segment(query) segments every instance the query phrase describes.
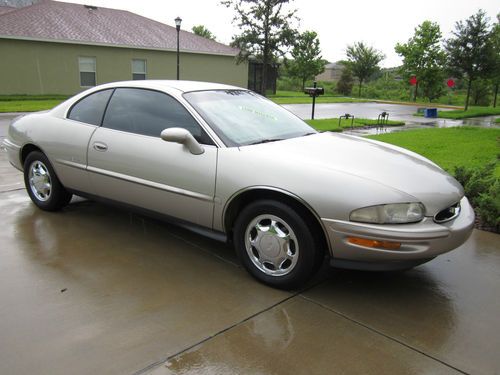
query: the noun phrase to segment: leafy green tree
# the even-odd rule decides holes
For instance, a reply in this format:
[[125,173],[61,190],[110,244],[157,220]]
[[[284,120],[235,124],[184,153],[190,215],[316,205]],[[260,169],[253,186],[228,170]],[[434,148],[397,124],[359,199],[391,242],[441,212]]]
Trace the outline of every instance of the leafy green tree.
[[342,64],[344,65],[339,81],[337,82],[336,89],[337,92],[345,96],[350,96],[352,92],[352,89],[354,84],[354,80],[351,69],[350,68],[347,64]]
[[403,64],[400,70],[402,75],[407,79],[412,75],[416,76],[417,80],[414,93],[414,101],[416,101],[419,87],[422,87],[424,95],[431,101],[441,96],[443,89],[444,72],[443,68],[446,61],[446,53],[441,49],[440,42],[442,36],[439,25],[430,21],[425,21],[415,29],[414,36],[409,39],[406,43],[402,44],[398,43],[395,47],[396,53],[403,57]]
[[347,63],[349,66],[354,76],[357,77],[359,86],[358,92],[358,96],[361,97],[361,90],[363,82],[367,81],[372,74],[379,70],[378,64],[385,58],[384,54],[370,46],[366,46],[363,42],[356,42],[352,45],[347,46],[346,52],[348,59]]
[[325,62],[322,58],[321,54],[320,43],[316,32],[312,31],[305,31],[304,33],[297,35],[291,53],[293,60],[287,61],[288,69],[288,73],[293,77],[300,79],[302,83],[302,90],[304,90],[306,80],[313,79],[317,75],[324,72]]
[[240,49],[239,58],[240,61],[246,59],[250,55],[255,56],[263,65],[263,70],[261,82],[261,93],[265,95],[267,84],[267,67],[276,62],[278,58],[285,55],[293,44],[294,39],[297,32],[292,28],[291,22],[298,17],[295,16],[296,10],[289,10],[287,6],[291,0],[223,0],[221,4],[234,10],[235,14],[233,21],[241,31],[240,34],[234,36],[231,45]]
[[479,106],[489,106],[491,98],[490,94],[491,92],[491,81],[486,79],[475,79],[471,86],[471,90],[470,101],[472,105]]
[[500,82],[500,12],[497,16],[497,21],[494,25],[491,32],[490,37],[491,44],[493,49],[493,57],[494,59],[492,72],[492,76],[491,80],[493,84],[493,93],[494,97],[493,102],[493,106],[496,107],[497,103],[497,99]]
[[192,32],[197,35],[215,41],[216,39],[215,35],[210,31],[203,25],[192,26]]
[[483,10],[481,10],[464,21],[458,21],[455,25],[455,29],[452,33],[453,37],[445,41],[445,49],[447,53],[448,67],[451,73],[467,81],[467,92],[465,104],[465,110],[468,109],[471,92],[472,84],[476,79],[489,78],[494,67],[494,55],[493,48],[491,43],[489,27],[489,20]]

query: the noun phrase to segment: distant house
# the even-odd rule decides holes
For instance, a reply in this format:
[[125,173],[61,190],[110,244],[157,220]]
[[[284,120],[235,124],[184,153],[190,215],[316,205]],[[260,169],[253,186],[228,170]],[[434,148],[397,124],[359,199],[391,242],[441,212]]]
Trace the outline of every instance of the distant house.
[[[176,79],[176,58],[177,32],[175,28],[127,11],[46,0],[31,5],[19,8],[0,6],[0,94],[73,94],[95,85],[114,81],[138,79]],[[210,81],[248,87],[248,62],[237,64],[235,58],[239,51],[229,46],[180,30],[180,79]]]
[[340,62],[330,63],[329,63],[325,65],[325,71],[316,77],[316,81],[337,81],[339,80],[341,75],[344,68],[343,63],[342,65]]

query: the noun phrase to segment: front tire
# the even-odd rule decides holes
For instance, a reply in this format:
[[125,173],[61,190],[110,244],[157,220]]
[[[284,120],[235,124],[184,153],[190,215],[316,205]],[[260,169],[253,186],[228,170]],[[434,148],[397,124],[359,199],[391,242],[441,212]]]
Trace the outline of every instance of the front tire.
[[34,151],[28,155],[24,163],[24,180],[27,191],[31,199],[36,206],[45,211],[56,211],[67,205],[71,201],[72,194],[67,191],[58,179],[50,162],[44,154],[38,151]]
[[291,289],[299,287],[305,283],[316,270],[323,253],[314,236],[311,228],[295,210],[283,203],[272,200],[262,200],[251,203],[242,210],[234,225],[234,242],[237,253],[240,260],[249,273],[258,280],[270,286],[282,289]]

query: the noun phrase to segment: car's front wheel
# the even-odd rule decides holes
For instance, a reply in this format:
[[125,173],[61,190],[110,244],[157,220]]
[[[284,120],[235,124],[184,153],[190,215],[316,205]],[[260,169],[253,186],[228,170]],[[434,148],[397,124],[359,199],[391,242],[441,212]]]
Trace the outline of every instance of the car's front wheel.
[[56,211],[68,204],[73,195],[66,190],[57,177],[53,168],[46,155],[38,151],[34,151],[28,155],[24,163],[24,180],[27,191],[32,201],[40,208],[47,211]]
[[236,250],[241,261],[250,274],[260,281],[271,286],[284,289],[292,289],[300,286],[311,277],[322,259],[322,249],[318,246],[310,226],[295,210],[283,203],[271,200],[262,200],[250,204],[243,209],[236,220],[233,233]]

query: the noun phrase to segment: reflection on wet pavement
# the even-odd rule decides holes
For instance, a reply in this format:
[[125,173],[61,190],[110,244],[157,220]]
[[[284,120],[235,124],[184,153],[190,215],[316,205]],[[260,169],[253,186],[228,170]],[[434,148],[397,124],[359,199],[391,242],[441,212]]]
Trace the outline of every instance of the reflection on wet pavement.
[[467,243],[453,252],[444,255],[425,265],[401,274],[390,274],[382,275],[362,273],[333,272],[332,277],[328,282],[315,289],[305,293],[305,297],[335,311],[340,312],[359,322],[443,361],[454,365],[465,372],[490,374],[499,372],[498,348],[500,348],[500,330],[498,318],[500,314],[499,289],[491,285],[500,285],[500,275],[499,271],[500,257],[498,235],[480,231],[475,231]]
[[66,374],[70,368],[72,374],[105,373],[131,373],[169,356],[281,301],[291,295],[258,284],[241,269],[221,259],[227,255],[223,249],[216,257],[169,233],[168,225],[91,202],[81,200],[73,203],[61,213],[48,213],[38,210],[29,201],[24,190],[2,194],[0,209],[2,213],[0,267],[0,328],[2,339],[0,354],[0,374]]
[[325,369],[333,369],[345,374],[374,373],[421,374],[450,373],[495,374],[500,370],[498,351],[500,344],[499,316],[500,256],[498,235],[476,230],[468,243],[454,252],[446,254],[430,263],[407,272],[391,273],[372,273],[337,270],[331,270],[329,280],[301,294],[301,298],[288,301],[254,318],[225,334],[170,359],[166,364],[153,370],[150,374],[219,374],[242,373],[273,374],[302,373],[325,373]]
[[287,302],[241,325],[222,337],[218,337],[208,343],[195,348],[170,360],[161,368],[155,370],[152,374],[247,374],[318,374],[327,373],[360,374],[374,373],[387,374],[458,374],[458,372],[392,340],[353,323],[348,320],[304,299],[300,298]]

